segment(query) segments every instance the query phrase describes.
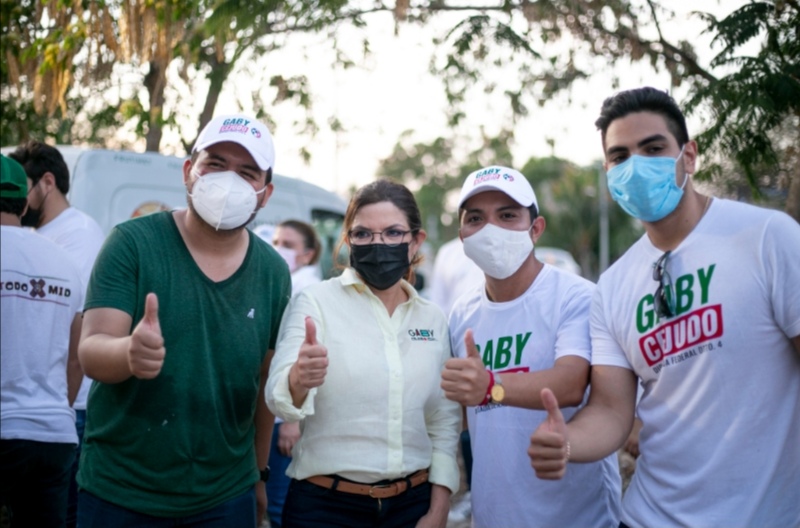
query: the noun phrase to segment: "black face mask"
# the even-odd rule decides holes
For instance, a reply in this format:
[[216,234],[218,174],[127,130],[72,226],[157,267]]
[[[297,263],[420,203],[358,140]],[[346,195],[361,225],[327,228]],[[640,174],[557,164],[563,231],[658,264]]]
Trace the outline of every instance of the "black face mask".
[[400,280],[407,272],[410,266],[408,255],[409,243],[403,243],[396,246],[389,246],[384,244],[352,245],[350,249],[350,262],[352,266],[366,283],[378,290],[386,290]]
[[33,207],[29,206],[25,214],[20,218],[21,225],[27,227],[38,228],[40,224],[42,215],[42,208],[34,209]]

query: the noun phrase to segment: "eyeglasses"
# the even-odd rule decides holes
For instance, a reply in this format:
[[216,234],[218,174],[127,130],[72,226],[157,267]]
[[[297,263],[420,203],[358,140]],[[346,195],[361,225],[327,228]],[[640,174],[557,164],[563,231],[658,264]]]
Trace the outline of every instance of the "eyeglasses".
[[672,251],[666,251],[653,265],[653,280],[658,281],[659,284],[654,294],[654,303],[656,312],[660,318],[669,318],[675,315],[675,309],[672,300],[672,283],[670,275],[666,270],[667,260]]
[[373,243],[375,235],[379,235],[382,242],[388,246],[397,246],[401,244],[406,234],[410,233],[410,230],[402,230],[391,227],[379,232],[374,232],[364,229],[351,229],[348,233],[350,243],[354,245],[367,245]]

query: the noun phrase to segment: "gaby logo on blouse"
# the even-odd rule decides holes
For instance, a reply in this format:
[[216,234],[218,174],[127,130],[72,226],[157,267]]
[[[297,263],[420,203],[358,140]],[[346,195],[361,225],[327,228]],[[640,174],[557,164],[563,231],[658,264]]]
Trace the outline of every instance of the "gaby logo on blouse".
[[409,329],[408,333],[412,341],[435,341],[434,333],[434,329]]

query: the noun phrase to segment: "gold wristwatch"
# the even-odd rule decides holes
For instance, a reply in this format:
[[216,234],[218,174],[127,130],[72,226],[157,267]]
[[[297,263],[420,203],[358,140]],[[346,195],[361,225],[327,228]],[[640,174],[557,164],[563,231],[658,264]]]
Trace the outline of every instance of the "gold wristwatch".
[[491,402],[496,403],[501,403],[505,397],[505,392],[500,374],[494,374],[494,384],[491,389],[490,394],[491,398]]

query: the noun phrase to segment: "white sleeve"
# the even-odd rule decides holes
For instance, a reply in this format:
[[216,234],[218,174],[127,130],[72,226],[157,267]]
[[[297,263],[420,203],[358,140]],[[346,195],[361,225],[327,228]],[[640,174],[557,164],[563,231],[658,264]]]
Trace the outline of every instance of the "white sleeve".
[[591,364],[598,365],[616,366],[633,370],[622,348],[612,333],[608,323],[609,319],[603,299],[601,287],[597,287],[593,296],[590,312],[590,329],[592,352]]
[[267,405],[274,415],[288,422],[300,421],[307,416],[314,414],[314,401],[317,391],[316,387],[310,390],[304,402],[300,408],[294,406],[289,387],[289,371],[297,359],[300,347],[305,339],[305,317],[310,315],[316,326],[317,338],[320,342],[324,342],[324,328],[322,324],[319,307],[313,298],[307,292],[302,292],[296,296],[292,298],[282,318],[274,357],[270,366],[265,395]]
[[763,259],[768,279],[769,294],[776,323],[790,339],[800,335],[800,224],[784,213],[779,213],[774,215],[766,225],[762,250]]

